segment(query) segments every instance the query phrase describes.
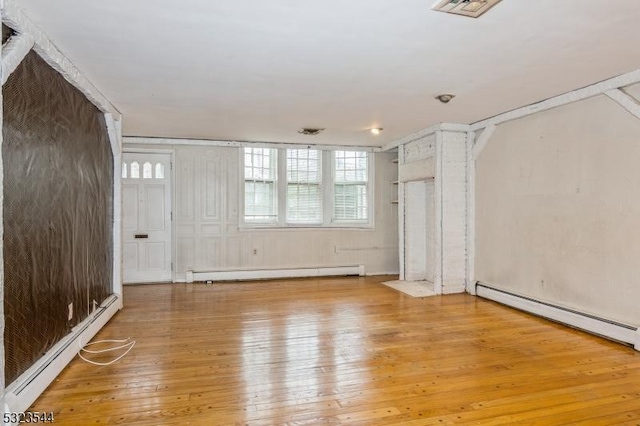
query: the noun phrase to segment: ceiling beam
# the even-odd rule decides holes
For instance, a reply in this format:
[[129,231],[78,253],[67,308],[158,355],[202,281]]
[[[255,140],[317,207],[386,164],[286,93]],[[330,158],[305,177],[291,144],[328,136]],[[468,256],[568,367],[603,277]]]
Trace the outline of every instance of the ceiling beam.
[[473,160],[477,160],[480,154],[487,144],[498,126],[492,124],[492,125],[487,126],[477,138],[473,147]]
[[379,147],[355,146],[333,145],[303,144],[250,141],[209,140],[199,139],[178,139],[166,138],[144,137],[123,137],[124,144],[151,145],[196,146],[227,147],[277,148],[300,149],[333,150],[343,150],[369,152],[382,152],[383,150]]
[[471,124],[471,130],[475,131],[486,127],[490,125],[497,125],[543,111],[600,95],[604,94],[608,91],[631,85],[640,82],[640,69],[639,69],[586,87],[553,97],[543,101],[525,106],[496,116]]
[[614,89],[604,92],[608,97],[613,100],[621,106],[626,110],[640,120],[640,103],[634,98],[619,89]]

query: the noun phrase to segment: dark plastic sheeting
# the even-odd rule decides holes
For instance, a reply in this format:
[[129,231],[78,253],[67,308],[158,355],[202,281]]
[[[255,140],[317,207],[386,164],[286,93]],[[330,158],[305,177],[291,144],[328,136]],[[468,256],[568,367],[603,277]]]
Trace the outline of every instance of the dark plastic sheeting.
[[[112,292],[112,270],[113,160],[103,114],[32,50],[3,87],[4,124],[3,129],[4,196],[5,334],[5,379],[7,384],[12,382],[89,314],[93,299],[101,304]],[[72,302],[74,309],[73,319],[68,321],[68,306]]]
[[2,44],[4,45],[8,40],[14,33],[14,31],[6,25],[2,24]]

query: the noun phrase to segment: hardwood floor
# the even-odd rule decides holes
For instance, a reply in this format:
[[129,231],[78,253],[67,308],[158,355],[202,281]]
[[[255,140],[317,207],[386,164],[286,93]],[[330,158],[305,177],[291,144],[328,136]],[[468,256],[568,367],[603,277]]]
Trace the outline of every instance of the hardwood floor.
[[640,424],[640,352],[467,294],[413,299],[378,283],[391,277],[313,279],[215,284],[142,285],[125,287],[125,306],[95,339],[133,338],[138,342],[130,354],[111,366],[99,367],[76,359],[35,403],[31,411],[55,411],[55,425],[127,424],[150,425],[435,425],[452,424],[587,425]]

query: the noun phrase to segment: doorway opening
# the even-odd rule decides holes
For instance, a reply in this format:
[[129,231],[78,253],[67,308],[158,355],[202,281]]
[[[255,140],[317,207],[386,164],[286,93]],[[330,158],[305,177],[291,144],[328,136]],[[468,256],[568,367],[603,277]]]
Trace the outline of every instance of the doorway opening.
[[172,282],[172,265],[171,158],[171,153],[149,152],[123,152],[122,177],[122,188],[123,216],[122,220],[123,262],[123,283]]

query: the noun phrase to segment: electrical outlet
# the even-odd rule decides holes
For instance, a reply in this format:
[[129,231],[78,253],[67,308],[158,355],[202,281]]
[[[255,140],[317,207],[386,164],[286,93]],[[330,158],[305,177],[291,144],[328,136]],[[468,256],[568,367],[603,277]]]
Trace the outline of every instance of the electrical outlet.
[[253,255],[257,255],[258,253],[258,249],[255,249],[254,247],[253,251]]
[[68,321],[71,321],[73,318],[73,302],[71,302],[68,306]]

